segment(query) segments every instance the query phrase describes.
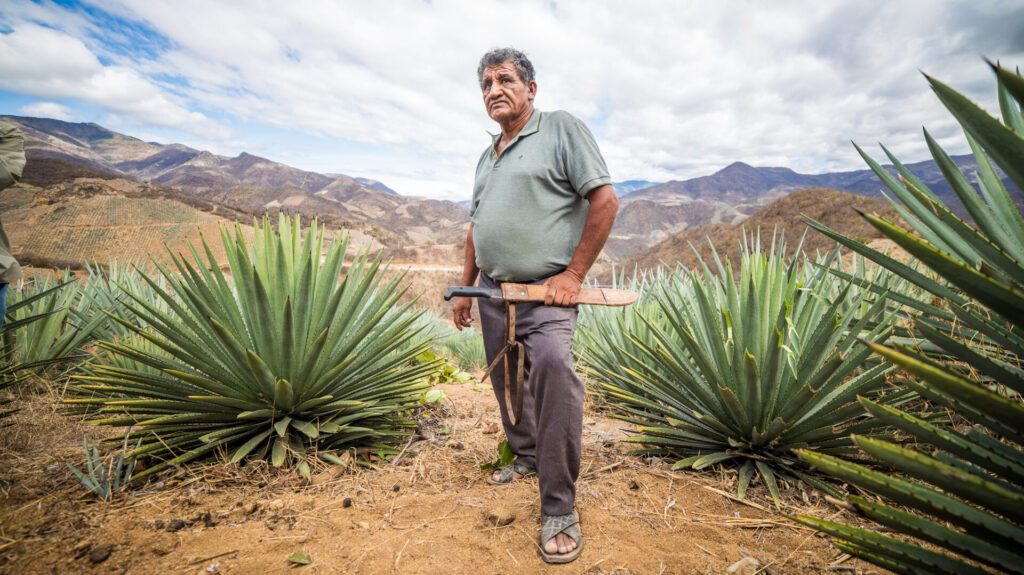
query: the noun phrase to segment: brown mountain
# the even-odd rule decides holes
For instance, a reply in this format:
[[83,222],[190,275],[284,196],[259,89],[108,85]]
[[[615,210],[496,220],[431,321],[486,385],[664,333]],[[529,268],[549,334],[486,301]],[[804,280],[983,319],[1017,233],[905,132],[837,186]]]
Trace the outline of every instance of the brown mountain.
[[[337,174],[322,174],[301,170],[244,152],[232,159],[176,144],[166,146],[142,141],[93,124],[77,124],[48,119],[6,116],[2,118],[23,127],[30,164],[28,172],[41,185],[50,185],[73,172],[69,165],[79,165],[79,176],[100,177],[116,176],[168,186],[192,196],[252,214],[282,211],[326,218],[373,235],[383,247],[395,250],[418,245],[456,245],[463,241],[468,223],[468,209],[453,203],[399,195],[379,182]],[[840,189],[878,198],[884,186],[870,170],[809,175],[778,167],[758,168],[738,161],[711,175],[650,186],[622,195],[619,214],[604,252],[612,260],[624,259],[689,229],[710,224],[732,225],[742,222],[767,204],[797,190],[814,187]],[[906,165],[957,213],[963,212],[934,162],[926,161]],[[971,180],[977,167],[972,155],[953,157]],[[1014,188],[1015,200],[1024,205],[1024,196]]]
[[[672,181],[642,189],[622,197],[619,215],[605,251],[614,258],[628,257],[683,230],[697,226],[716,223],[738,223],[765,205],[787,194],[806,188],[832,188],[880,199],[884,185],[870,169],[812,175],[798,173],[788,168],[756,168],[741,162],[736,162],[711,175],[683,181]],[[962,217],[967,215],[934,162],[924,161],[905,165],[956,213]],[[953,156],[956,163],[972,182],[976,181],[977,166],[973,155]],[[1005,176],[1003,181],[1018,204],[1024,205],[1024,196]],[[897,172],[893,166],[884,166],[891,173]]]
[[244,152],[232,159],[178,144],[166,145],[145,142],[107,129],[95,124],[78,124],[49,119],[3,116],[2,120],[18,125],[26,136],[26,153],[30,161],[25,177],[45,187],[73,177],[70,165],[80,165],[78,176],[97,177],[118,177],[157,184],[251,214],[284,211],[341,223],[348,228],[365,231],[375,237],[381,246],[399,247],[403,245],[423,243],[450,243],[464,237],[468,222],[468,210],[454,203],[399,195],[380,182],[338,174],[322,174],[298,169]]
[[891,221],[898,218],[898,213],[884,200],[828,188],[808,188],[788,194],[767,205],[739,224],[715,223],[689,229],[672,237],[621,262],[618,269],[652,269],[663,263],[670,266],[682,265],[691,268],[699,262],[694,250],[707,260],[711,257],[713,244],[720,256],[737,261],[740,243],[744,234],[760,233],[763,242],[770,242],[774,230],[784,233],[789,253],[793,251],[804,234],[803,250],[807,253],[823,252],[833,248],[835,244],[832,240],[808,227],[803,218],[803,214],[855,238],[865,241],[883,237],[857,214],[857,210],[878,214]]

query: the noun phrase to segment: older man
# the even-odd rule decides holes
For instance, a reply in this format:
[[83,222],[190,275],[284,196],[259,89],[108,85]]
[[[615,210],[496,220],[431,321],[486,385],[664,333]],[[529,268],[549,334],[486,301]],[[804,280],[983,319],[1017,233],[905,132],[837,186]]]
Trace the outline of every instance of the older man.
[[[583,546],[575,503],[575,484],[580,466],[584,385],[571,366],[571,346],[577,318],[576,301],[581,285],[602,248],[612,227],[618,204],[605,163],[593,137],[584,124],[564,111],[542,112],[532,106],[537,90],[533,65],[522,52],[508,47],[484,54],[477,71],[486,112],[501,128],[481,157],[477,166],[462,284],[473,285],[479,275],[479,286],[495,287],[504,282],[544,284],[548,286],[545,304],[517,304],[515,332],[527,351],[521,420],[512,425],[504,400],[505,382],[501,368],[491,371],[492,385],[499,403],[504,430],[517,461],[488,478],[491,484],[504,485],[534,473],[538,474],[542,514],[541,555],[547,562],[564,563],[577,558]],[[479,309],[488,361],[492,362],[504,346],[504,306],[482,298]],[[471,300],[459,297],[453,305],[454,321],[459,330],[471,325]]]

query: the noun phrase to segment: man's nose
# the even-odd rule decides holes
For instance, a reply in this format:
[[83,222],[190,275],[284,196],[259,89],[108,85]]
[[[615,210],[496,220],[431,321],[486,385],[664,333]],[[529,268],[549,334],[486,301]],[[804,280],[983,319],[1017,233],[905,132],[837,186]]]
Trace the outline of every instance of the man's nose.
[[485,98],[489,98],[496,94],[500,93],[500,85],[497,83],[492,83],[486,88],[485,93]]

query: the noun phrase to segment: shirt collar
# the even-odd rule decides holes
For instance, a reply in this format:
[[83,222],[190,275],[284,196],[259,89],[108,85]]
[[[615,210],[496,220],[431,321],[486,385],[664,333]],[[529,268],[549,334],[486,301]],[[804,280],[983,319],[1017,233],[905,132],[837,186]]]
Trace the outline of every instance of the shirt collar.
[[[516,136],[509,143],[506,147],[506,149],[514,144],[521,138],[539,131],[542,114],[540,110],[534,109],[528,121]],[[495,155],[496,147],[501,136],[501,132],[496,133],[488,133],[492,138],[492,154]]]

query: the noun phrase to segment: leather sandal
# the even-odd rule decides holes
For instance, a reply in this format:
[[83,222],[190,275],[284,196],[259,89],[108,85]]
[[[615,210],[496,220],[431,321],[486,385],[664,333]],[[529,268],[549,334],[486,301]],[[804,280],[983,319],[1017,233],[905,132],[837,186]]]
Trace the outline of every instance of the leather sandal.
[[[579,523],[580,519],[578,511],[574,510],[568,514],[562,515],[542,515],[542,527],[539,550],[542,558],[546,563],[559,564],[568,563],[576,559],[582,551],[583,541]],[[560,532],[568,536],[576,543],[576,547],[568,553],[548,553],[543,549],[547,542],[556,537]]]
[[509,465],[499,469],[499,476],[496,481],[493,477],[493,473],[487,476],[486,481],[492,485],[506,485],[511,483],[516,480],[515,474],[518,473],[521,477],[518,479],[524,479],[536,474],[536,470],[517,461]]

